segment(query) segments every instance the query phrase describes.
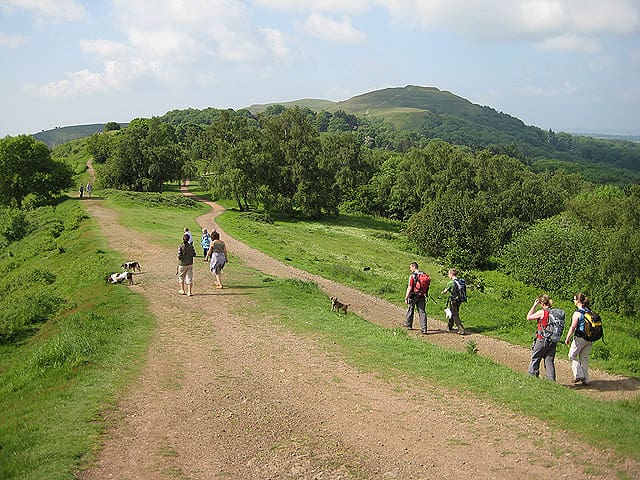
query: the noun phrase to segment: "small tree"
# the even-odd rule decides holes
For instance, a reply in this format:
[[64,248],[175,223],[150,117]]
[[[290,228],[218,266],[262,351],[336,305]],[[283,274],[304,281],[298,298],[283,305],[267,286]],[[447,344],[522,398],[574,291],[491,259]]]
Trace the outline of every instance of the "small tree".
[[0,141],[0,200],[0,204],[21,208],[23,200],[28,194],[34,194],[38,197],[48,198],[72,185],[72,172],[68,165],[52,160],[50,149],[43,143],[28,135],[21,135],[16,137],[6,137]]

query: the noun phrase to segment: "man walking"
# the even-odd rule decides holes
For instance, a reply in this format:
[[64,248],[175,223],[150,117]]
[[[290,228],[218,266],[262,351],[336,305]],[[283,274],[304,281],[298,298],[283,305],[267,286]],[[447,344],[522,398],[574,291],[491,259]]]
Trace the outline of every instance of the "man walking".
[[453,332],[453,323],[457,325],[459,335],[464,335],[465,331],[459,316],[459,308],[462,302],[466,301],[466,285],[463,279],[458,279],[456,269],[450,269],[448,272],[449,281],[444,290],[440,293],[443,295],[450,294],[448,302],[451,313],[451,318],[448,319],[448,330]]
[[417,308],[421,327],[421,333],[427,335],[426,302],[430,283],[430,279],[429,275],[419,270],[417,262],[412,262],[409,267],[411,272],[409,279],[405,297],[405,301],[408,306],[406,316],[405,327],[412,330],[415,309]]

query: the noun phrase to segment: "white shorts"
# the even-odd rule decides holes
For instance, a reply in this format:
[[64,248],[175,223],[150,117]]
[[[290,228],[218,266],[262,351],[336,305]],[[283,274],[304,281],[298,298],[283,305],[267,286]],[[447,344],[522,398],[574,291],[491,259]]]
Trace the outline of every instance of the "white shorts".
[[193,264],[185,266],[178,265],[178,277],[180,281],[183,281],[188,285],[192,284],[193,278]]

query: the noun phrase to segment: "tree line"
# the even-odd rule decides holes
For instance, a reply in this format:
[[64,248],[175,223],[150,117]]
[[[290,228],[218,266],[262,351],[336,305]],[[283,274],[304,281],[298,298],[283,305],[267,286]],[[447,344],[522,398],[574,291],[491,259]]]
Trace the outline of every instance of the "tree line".
[[[596,186],[583,180],[580,175],[562,170],[534,172],[527,157],[514,148],[493,146],[482,149],[453,145],[440,139],[425,140],[411,132],[397,132],[383,123],[365,121],[341,112],[315,112],[305,109],[273,106],[257,116],[247,111],[217,110],[198,111],[198,123],[190,122],[184,111],[169,112],[165,118],[137,119],[121,130],[117,124],[89,138],[86,146],[95,159],[99,182],[105,187],[139,191],[161,191],[164,183],[194,177],[217,198],[234,198],[241,210],[259,210],[271,216],[307,218],[336,215],[340,209],[404,221],[406,237],[417,251],[462,268],[500,268],[520,280],[563,295],[586,288],[600,305],[628,314],[640,312],[638,274],[640,206],[638,184],[622,188],[614,185]],[[26,191],[49,197],[55,189],[34,187],[18,188],[4,178],[0,191],[0,202],[20,206]],[[8,138],[0,144],[2,166],[10,165],[11,149],[23,141],[22,151],[47,158],[46,145]],[[59,180],[56,188],[63,189],[71,184],[68,170]],[[54,168],[48,178],[56,178]]]

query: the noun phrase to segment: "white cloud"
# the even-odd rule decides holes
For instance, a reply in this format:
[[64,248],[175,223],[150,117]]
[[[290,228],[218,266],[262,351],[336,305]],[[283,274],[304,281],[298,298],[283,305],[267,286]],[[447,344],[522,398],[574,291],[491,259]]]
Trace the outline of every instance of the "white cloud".
[[102,58],[111,58],[123,56],[129,51],[129,48],[123,43],[106,40],[81,40],[80,43],[81,50],[85,53],[96,55]]
[[40,86],[27,85],[26,90],[34,95],[52,98],[67,98],[90,94],[121,90],[131,81],[150,73],[157,74],[157,64],[148,63],[140,59],[133,59],[125,63],[110,61],[104,62],[104,71],[100,73],[83,70],[69,74],[67,79],[48,83]]
[[307,33],[315,37],[338,43],[355,43],[363,41],[366,37],[366,35],[352,26],[351,21],[348,17],[343,17],[338,21],[324,15],[314,13],[308,17],[303,26]]
[[571,96],[577,92],[577,88],[575,84],[565,81],[562,85],[550,88],[545,88],[537,86],[523,86],[516,89],[519,94],[530,97],[548,97]]
[[31,86],[28,90],[37,95],[53,97],[69,97],[123,89],[128,84],[143,78],[163,82],[200,84],[216,77],[214,73],[225,62],[235,62],[265,63],[275,59],[284,59],[289,53],[286,36],[276,29],[255,27],[245,4],[236,0],[192,0],[188,1],[168,0],[113,0],[113,16],[116,20],[116,29],[122,33],[123,38],[119,41],[102,39],[82,40],[80,46],[85,54],[98,56],[103,62],[103,72],[93,72],[83,70],[68,74],[65,79],[37,87]]
[[7,34],[0,32],[0,47],[16,48],[25,43],[26,43],[27,39],[26,37],[21,35]]
[[265,8],[292,11],[319,11],[335,13],[355,13],[367,10],[371,4],[371,0],[253,0],[254,4]]
[[[631,0],[527,0],[372,0],[379,5],[387,9],[397,23],[406,24],[429,29],[456,30],[462,34],[475,40],[531,40],[552,45],[564,36],[573,36],[584,39],[572,45],[579,50],[594,50],[597,42],[591,36],[608,35],[629,35],[640,31],[640,7],[637,1]],[[564,41],[565,47],[570,45]]]
[[86,12],[83,6],[75,0],[0,0],[0,6],[4,11],[9,12],[21,9],[27,11],[33,15],[40,21],[78,21],[85,17]]
[[269,48],[269,50],[273,52],[275,56],[281,58],[285,58],[289,56],[290,50],[287,44],[287,41],[284,34],[276,29],[266,28],[261,28],[260,31],[263,34],[265,41]]
[[572,34],[564,34],[559,36],[547,38],[536,44],[540,50],[553,51],[582,51],[588,53],[599,53],[602,49],[601,44],[596,40]]

